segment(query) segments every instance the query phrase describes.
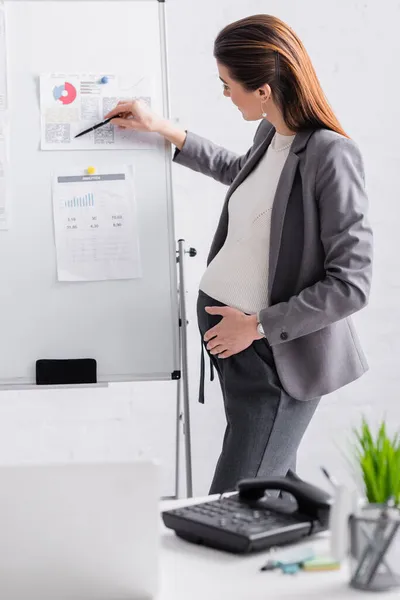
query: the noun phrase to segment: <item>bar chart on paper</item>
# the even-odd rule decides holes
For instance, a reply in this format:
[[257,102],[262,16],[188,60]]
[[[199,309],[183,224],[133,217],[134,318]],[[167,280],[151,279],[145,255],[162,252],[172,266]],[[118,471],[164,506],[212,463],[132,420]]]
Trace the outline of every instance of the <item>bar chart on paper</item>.
[[89,176],[77,175],[56,175],[53,182],[53,203],[58,280],[63,281],[87,281],[136,278],[141,276],[137,223],[133,179],[129,169],[122,169],[116,173],[107,173]]
[[67,200],[65,200],[65,208],[82,207],[94,206],[94,194],[90,193],[87,194],[83,196],[75,196],[71,199]]

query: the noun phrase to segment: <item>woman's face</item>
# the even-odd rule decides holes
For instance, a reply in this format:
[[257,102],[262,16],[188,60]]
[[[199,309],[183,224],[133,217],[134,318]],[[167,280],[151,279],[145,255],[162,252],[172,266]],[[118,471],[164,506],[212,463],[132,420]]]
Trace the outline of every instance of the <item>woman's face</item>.
[[[231,98],[232,102],[241,112],[244,119],[250,121],[260,120],[262,118],[262,114],[267,108],[268,90],[259,89],[255,91],[248,91],[239,83],[231,79],[227,69],[224,65],[217,63],[219,76],[223,84],[223,92],[225,96]],[[262,100],[264,101],[262,105]]]

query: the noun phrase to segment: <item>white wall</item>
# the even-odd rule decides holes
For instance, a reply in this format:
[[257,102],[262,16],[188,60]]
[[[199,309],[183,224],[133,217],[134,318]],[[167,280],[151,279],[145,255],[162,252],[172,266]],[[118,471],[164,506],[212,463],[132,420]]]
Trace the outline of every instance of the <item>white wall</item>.
[[[395,426],[400,424],[400,404],[398,396],[400,341],[400,284],[398,277],[397,229],[400,212],[396,182],[400,156],[398,145],[400,122],[397,115],[399,94],[397,61],[400,54],[400,43],[397,30],[400,14],[398,0],[386,0],[384,12],[374,0],[338,0],[333,4],[312,0],[167,0],[172,113],[183,126],[241,153],[247,151],[256,125],[242,122],[240,113],[223,96],[212,53],[213,41],[219,29],[232,20],[251,14],[269,12],[289,22],[303,40],[312,58],[324,88],[344,127],[361,147],[365,160],[375,238],[375,277],[370,306],[357,317],[358,329],[370,362],[371,371],[359,381],[324,399],[306,435],[299,457],[299,474],[323,484],[318,467],[323,464],[340,478],[349,478],[347,465],[342,456],[352,425],[357,424],[362,412],[374,420],[386,415]],[[78,393],[47,391],[0,393],[0,462],[71,460],[157,455],[165,465],[163,480],[164,493],[170,493],[173,467],[175,385],[170,382],[114,386],[108,390],[83,391]],[[223,185],[174,165],[174,179],[177,238],[182,237],[199,251],[197,257],[186,261],[191,389],[194,485],[196,494],[207,491],[220,446],[224,427],[222,404],[217,382],[207,385],[206,405],[201,407],[196,401],[200,342],[196,324],[195,310],[197,289],[225,192]],[[160,447],[160,432],[150,426],[151,436],[143,435],[143,423],[150,424],[155,413],[170,433],[168,447]]]
[[[374,420],[386,415],[393,425],[400,426],[400,367],[400,289],[398,239],[400,208],[397,178],[400,165],[398,102],[400,87],[397,75],[400,44],[398,29],[400,6],[397,0],[385,0],[384,9],[374,0],[336,0],[333,4],[314,0],[201,0],[169,0],[171,76],[173,111],[180,119],[182,125],[242,154],[250,145],[255,125],[243,122],[240,114],[223,95],[212,54],[214,36],[226,23],[248,15],[267,12],[286,20],[300,36],[309,52],[326,93],[344,127],[360,146],[364,157],[371,205],[370,213],[375,235],[375,269],[373,289],[369,307],[357,316],[358,330],[370,363],[370,372],[357,382],[323,400],[304,440],[299,457],[299,473],[323,485],[318,466],[324,465],[340,478],[350,477],[347,464],[343,457],[352,426],[358,423],[362,412]],[[195,487],[198,492],[206,491],[220,445],[224,424],[218,383],[208,384],[206,406],[198,406],[195,401],[199,343],[195,323],[196,287],[203,271],[208,249],[222,204],[225,187],[177,165],[174,169],[177,233],[198,249],[198,258],[188,260],[188,299],[190,319],[190,361],[193,394],[192,405]]]

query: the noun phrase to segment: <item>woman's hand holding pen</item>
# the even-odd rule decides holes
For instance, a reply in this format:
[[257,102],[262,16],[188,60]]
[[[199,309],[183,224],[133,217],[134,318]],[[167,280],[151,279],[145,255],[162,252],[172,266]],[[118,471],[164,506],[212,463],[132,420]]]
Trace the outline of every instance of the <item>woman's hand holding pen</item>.
[[128,102],[123,101],[118,103],[116,107],[105,116],[106,119],[112,118],[112,124],[123,129],[151,133],[157,133],[163,136],[180,149],[182,149],[186,136],[186,132],[175,126],[169,121],[158,115],[153,111],[149,107],[143,100],[138,99]]
[[112,121],[112,124],[123,129],[131,129],[143,132],[156,132],[161,118],[153,112],[143,100],[133,100],[129,102],[122,101],[118,103],[116,107],[106,115],[106,119],[114,117]]

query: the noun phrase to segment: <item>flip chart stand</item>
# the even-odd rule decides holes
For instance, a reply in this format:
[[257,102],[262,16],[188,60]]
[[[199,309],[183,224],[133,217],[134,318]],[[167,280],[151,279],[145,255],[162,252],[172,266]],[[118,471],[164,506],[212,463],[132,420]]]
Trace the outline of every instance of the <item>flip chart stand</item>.
[[[180,424],[182,421],[184,438],[185,454],[186,478],[186,494],[188,498],[193,496],[191,444],[190,414],[189,391],[188,355],[187,348],[187,327],[188,323],[186,315],[185,286],[185,255],[188,254],[190,258],[196,256],[197,252],[194,248],[185,249],[185,240],[181,239],[178,241],[177,260],[179,272],[178,283],[179,313],[179,360],[182,376],[177,381],[177,417],[176,440],[176,483],[175,494],[178,499],[179,495],[180,453]],[[181,401],[183,395],[183,413],[181,409]]]

